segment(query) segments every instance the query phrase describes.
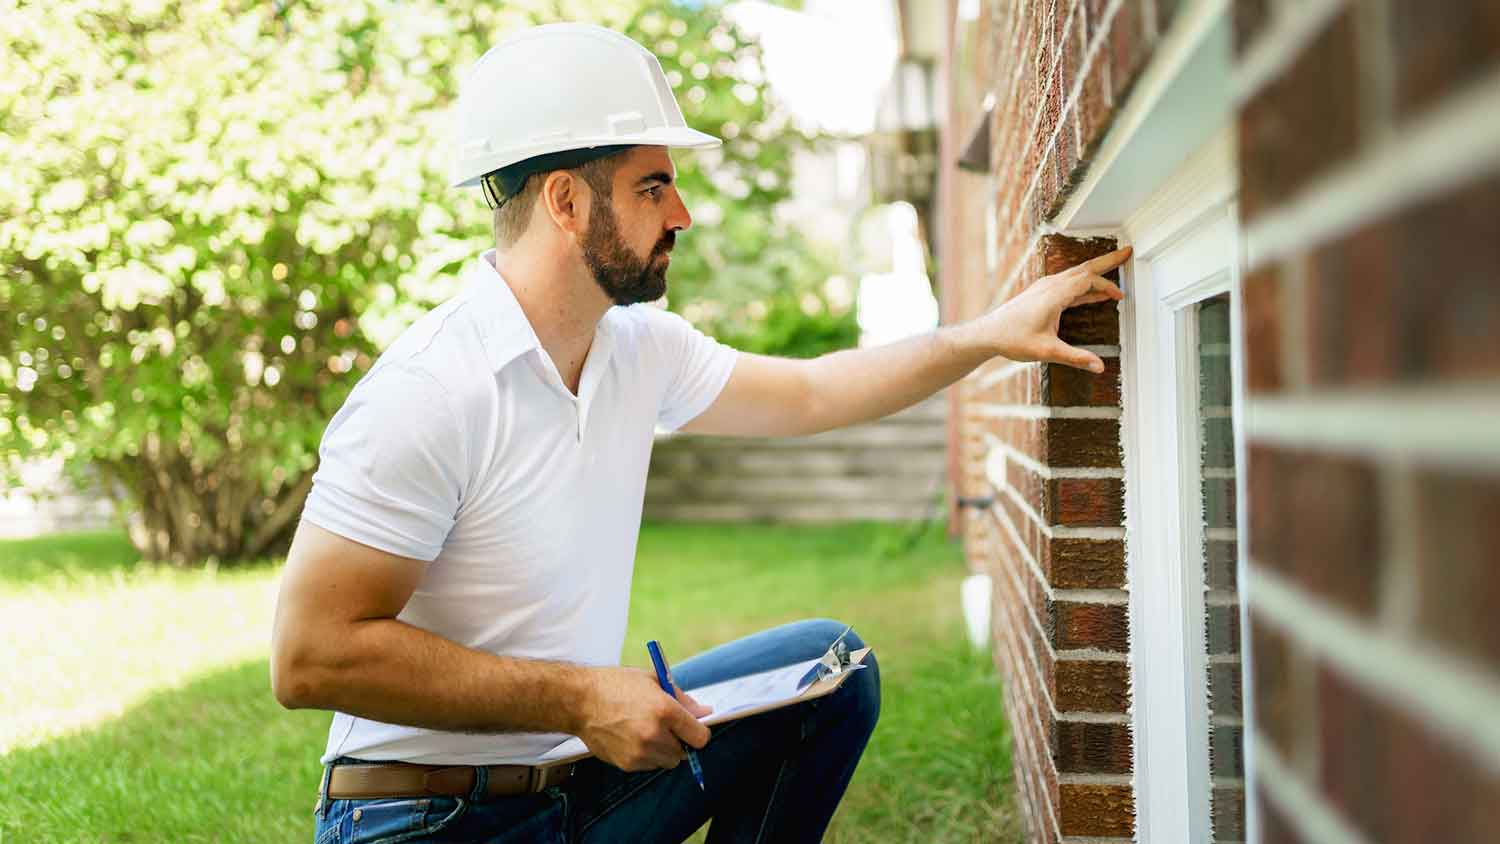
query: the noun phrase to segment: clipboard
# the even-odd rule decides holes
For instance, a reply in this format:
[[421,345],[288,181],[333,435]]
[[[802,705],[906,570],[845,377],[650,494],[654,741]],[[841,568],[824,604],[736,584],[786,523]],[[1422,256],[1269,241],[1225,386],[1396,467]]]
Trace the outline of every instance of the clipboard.
[[[698,695],[720,687],[734,687],[720,691],[755,688],[757,684],[777,679],[793,678],[798,686],[792,693],[771,696],[748,705],[724,709],[716,706],[713,713],[698,720],[706,726],[715,726],[823,697],[837,690],[849,676],[866,667],[863,661],[872,649],[867,647],[852,651],[844,644],[842,634],[821,658],[813,660],[685,691],[706,704]],[[594,756],[576,736],[554,748],[532,764],[543,769],[570,764]]]

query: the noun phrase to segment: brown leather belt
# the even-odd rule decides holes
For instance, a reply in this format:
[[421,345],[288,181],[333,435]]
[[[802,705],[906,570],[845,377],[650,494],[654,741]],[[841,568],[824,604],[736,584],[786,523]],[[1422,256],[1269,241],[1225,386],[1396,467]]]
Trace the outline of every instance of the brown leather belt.
[[[329,776],[328,793],[329,799],[354,799],[433,796],[466,797],[473,789],[477,775],[477,767],[458,765],[427,765],[398,762],[335,765]],[[573,774],[574,764],[543,768],[521,765],[500,765],[484,766],[488,772],[486,795],[497,797],[534,793],[567,780]]]

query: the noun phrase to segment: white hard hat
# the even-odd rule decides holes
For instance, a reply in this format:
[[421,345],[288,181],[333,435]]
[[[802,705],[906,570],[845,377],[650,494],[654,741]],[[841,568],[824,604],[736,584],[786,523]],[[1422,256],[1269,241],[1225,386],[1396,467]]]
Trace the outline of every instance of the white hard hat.
[[453,187],[473,186],[488,173],[539,155],[600,146],[633,145],[704,148],[721,145],[719,138],[688,128],[658,59],[648,50],[623,34],[590,24],[560,23],[529,28],[493,46],[475,63],[464,80],[457,103],[457,152],[452,177]]

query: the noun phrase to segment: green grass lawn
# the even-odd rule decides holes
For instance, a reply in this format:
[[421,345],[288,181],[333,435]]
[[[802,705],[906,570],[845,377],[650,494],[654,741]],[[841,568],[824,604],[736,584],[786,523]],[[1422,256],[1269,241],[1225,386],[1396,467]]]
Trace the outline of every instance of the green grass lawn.
[[[82,534],[0,543],[0,739],[0,842],[308,842],[329,713],[283,710],[270,695],[266,651],[279,566],[273,561],[232,571],[188,572],[141,566],[119,534]],[[668,653],[684,655],[784,621],[823,615],[849,621],[877,649],[884,683],[881,721],[827,839],[840,842],[1018,842],[1019,822],[1011,792],[1009,748],[997,680],[987,654],[973,653],[963,639],[957,585],[965,573],[958,551],[935,528],[917,536],[904,526],[854,525],[811,527],[647,525],[641,534],[628,643],[658,637]],[[624,656],[632,664],[646,663],[643,649]]]

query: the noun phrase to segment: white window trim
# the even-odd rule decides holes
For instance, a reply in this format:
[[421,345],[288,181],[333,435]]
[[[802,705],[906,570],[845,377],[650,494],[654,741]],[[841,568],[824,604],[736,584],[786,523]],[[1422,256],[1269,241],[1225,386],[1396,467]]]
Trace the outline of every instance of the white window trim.
[[[1196,324],[1179,316],[1191,304],[1221,293],[1230,293],[1236,460],[1241,469],[1237,483],[1237,536],[1244,549],[1243,379],[1238,320],[1241,250],[1236,205],[1234,132],[1225,128],[1193,155],[1126,220],[1118,234],[1137,249],[1125,279],[1128,296],[1121,309],[1123,403],[1122,436],[1126,457],[1126,538],[1132,638],[1132,713],[1138,841],[1194,842],[1208,840],[1211,783],[1208,766],[1208,722],[1200,479],[1196,391],[1179,388],[1197,382]],[[1245,724],[1254,719],[1245,700]],[[1249,655],[1242,642],[1242,669]],[[1247,791],[1250,762],[1246,748]]]

